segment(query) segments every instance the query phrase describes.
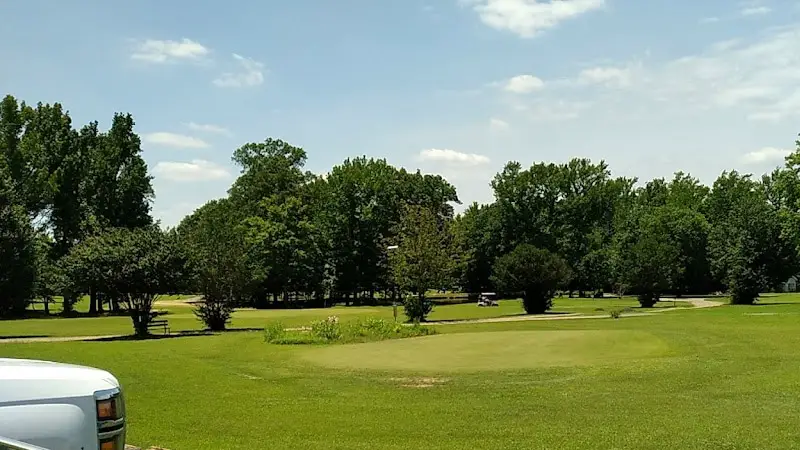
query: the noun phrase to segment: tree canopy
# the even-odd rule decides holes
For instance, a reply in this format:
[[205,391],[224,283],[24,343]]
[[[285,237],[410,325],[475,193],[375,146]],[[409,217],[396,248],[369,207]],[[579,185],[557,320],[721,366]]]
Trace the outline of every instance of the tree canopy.
[[[76,127],[66,109],[58,103],[32,105],[6,95],[0,105],[0,315],[23,315],[30,301],[64,296],[66,311],[84,293],[91,297],[89,314],[125,310],[132,315],[137,332],[144,332],[154,297],[177,289],[201,294],[196,313],[211,329],[224,329],[235,306],[292,307],[376,303],[394,297],[395,287],[424,300],[429,289],[458,290],[473,293],[490,290],[523,295],[526,311],[546,312],[557,289],[577,296],[598,296],[611,291],[638,296],[643,306],[653,306],[662,296],[728,292],[736,303],[754,303],[762,291],[773,290],[800,271],[800,149],[788,156],[785,164],[760,178],[734,171],[724,171],[710,187],[685,172],[647,181],[615,176],[606,162],[575,158],[562,162],[509,163],[490,181],[495,200],[462,208],[455,187],[442,177],[394,166],[386,160],[359,156],[346,159],[321,175],[306,170],[307,151],[282,140],[270,138],[241,145],[231,156],[242,171],[223,198],[210,201],[183,219],[175,229],[163,231],[150,215],[155,194],[131,113],[113,113],[109,129],[101,130],[97,121]],[[413,307],[425,314],[431,309],[423,301]]]

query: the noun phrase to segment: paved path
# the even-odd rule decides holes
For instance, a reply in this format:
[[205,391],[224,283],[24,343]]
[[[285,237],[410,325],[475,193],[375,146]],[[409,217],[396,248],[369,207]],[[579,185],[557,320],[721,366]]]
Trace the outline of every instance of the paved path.
[[[569,313],[558,315],[544,315],[500,317],[492,318],[451,321],[440,321],[426,322],[425,325],[449,325],[495,323],[533,321],[562,320],[595,319],[610,319],[608,314],[585,315],[580,313]],[[20,343],[64,342],[85,341],[91,341],[123,337],[127,335],[106,335],[102,336],[83,336],[14,338],[4,339],[0,336],[0,344],[7,343],[11,344]],[[708,308],[722,306],[724,302],[697,298],[686,298],[684,299],[677,299],[673,301],[689,303],[695,308]],[[681,310],[676,308],[661,308],[646,312],[623,313],[620,317],[635,317],[648,316],[669,311]],[[300,331],[309,330],[308,326],[307,327],[289,328],[286,331]],[[666,299],[662,302],[669,302],[673,299]],[[183,302],[193,301],[193,298]]]
[[[442,321],[426,322],[426,325],[450,325],[469,324],[492,323],[517,322],[528,321],[565,320],[592,319],[606,319],[611,318],[609,314],[603,314],[587,315],[579,313],[568,313],[570,314],[552,315],[536,315],[530,316],[526,315],[480,319],[476,319],[452,321]],[[695,308],[706,308],[722,306],[723,302],[709,300],[697,298],[686,298],[684,299],[675,299],[674,302],[682,302],[689,303]],[[636,317],[647,316],[668,311],[674,311],[678,308],[660,308],[645,312],[622,313],[621,317]],[[674,299],[666,299],[662,302],[670,302]]]
[[27,337],[11,338],[5,339],[0,336],[0,344],[31,343],[63,342],[84,341],[92,341],[116,338],[120,338],[129,335],[100,335],[98,336],[75,336],[53,337],[33,337],[25,338]]

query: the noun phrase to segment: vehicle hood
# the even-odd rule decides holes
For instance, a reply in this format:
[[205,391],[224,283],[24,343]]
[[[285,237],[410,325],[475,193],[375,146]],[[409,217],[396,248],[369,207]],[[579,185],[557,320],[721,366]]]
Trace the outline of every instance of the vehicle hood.
[[119,387],[119,382],[112,374],[104,370],[89,367],[45,361],[0,358],[0,406],[4,403],[38,399],[93,395],[95,391]]

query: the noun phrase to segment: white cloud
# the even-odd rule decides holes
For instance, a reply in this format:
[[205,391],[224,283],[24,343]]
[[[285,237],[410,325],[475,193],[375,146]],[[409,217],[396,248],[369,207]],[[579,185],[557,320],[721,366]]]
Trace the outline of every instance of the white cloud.
[[746,7],[739,11],[742,16],[747,16],[762,15],[770,13],[772,10],[771,8],[764,6],[757,6],[753,7]]
[[[772,28],[751,40],[731,39],[707,45],[705,51],[664,62],[646,64],[640,61],[584,70],[573,80],[556,80],[547,84],[556,88],[567,88],[578,85],[588,86],[600,82],[627,89],[629,94],[658,102],[663,105],[673,104],[684,111],[690,108],[697,110],[716,108],[741,110],[741,115],[752,120],[768,120],[777,121],[800,116],[800,53],[796,52],[800,46],[800,24],[789,27]],[[623,101],[619,95],[604,100],[618,102]]]
[[213,80],[214,84],[219,87],[248,87],[261,85],[264,80],[264,64],[254,60],[234,53],[232,56],[240,67],[239,72],[227,72],[220,75],[217,79]]
[[198,60],[208,55],[209,49],[201,44],[185,38],[180,41],[166,40],[158,40],[148,39],[137,43],[131,56],[132,59],[151,63],[163,63],[184,60]]
[[534,0],[462,0],[462,3],[470,5],[479,16],[483,23],[493,28],[501,30],[507,30],[521,37],[530,38],[548,29],[555,27],[564,21],[601,8],[605,5],[605,0],[552,0],[548,1]]
[[448,149],[437,149],[433,148],[420,151],[418,158],[420,161],[433,162],[439,162],[448,164],[470,166],[476,166],[490,163],[490,159],[486,156],[473,153],[466,153]]
[[531,119],[535,121],[559,121],[570,120],[578,118],[582,112],[592,106],[592,102],[582,101],[577,101],[559,100],[557,101],[541,102],[529,107],[525,108],[528,112]]
[[507,131],[510,127],[509,123],[501,119],[495,118],[490,118],[489,124],[490,130],[495,131]]
[[194,122],[190,122],[185,125],[189,128],[194,131],[204,132],[218,134],[230,134],[230,132],[227,128],[220,126],[212,124],[199,124]]
[[629,85],[631,81],[631,71],[629,68],[607,67],[593,67],[595,68],[586,69],[581,72],[578,77],[578,82],[585,85],[600,84],[608,86],[616,86],[623,87]]
[[189,162],[182,162],[164,161],[157,163],[154,169],[156,176],[167,180],[180,182],[207,181],[226,179],[230,177],[230,174],[226,168],[215,163],[205,160],[196,159]]
[[716,23],[720,21],[720,18],[718,17],[707,17],[700,20],[699,23],[703,24],[707,24]]
[[756,112],[747,115],[747,119],[753,121],[779,121],[784,116],[780,113],[774,112]]
[[196,149],[208,148],[209,144],[201,139],[190,136],[167,132],[155,132],[143,135],[143,140],[147,143],[160,146],[179,148]]
[[540,79],[532,75],[524,74],[526,75],[518,75],[511,78],[504,83],[504,89],[509,92],[520,94],[525,94],[540,90],[544,87],[544,82]]
[[765,147],[758,150],[743,155],[740,159],[741,163],[749,165],[774,164],[779,164],[784,161],[785,157],[791,154],[791,150],[781,149],[770,147]]

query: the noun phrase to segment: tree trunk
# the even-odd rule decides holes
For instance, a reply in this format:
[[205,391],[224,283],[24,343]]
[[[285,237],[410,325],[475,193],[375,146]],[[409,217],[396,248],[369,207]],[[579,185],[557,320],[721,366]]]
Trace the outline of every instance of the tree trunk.
[[100,293],[96,293],[95,298],[96,296],[97,306],[97,313],[101,314],[104,312],[103,303],[103,295]]
[[131,311],[131,316],[133,323],[135,334],[138,336],[143,337],[148,335],[148,324],[150,323],[151,317],[149,313],[137,311]]
[[96,293],[94,287],[90,287],[89,292],[89,299],[90,297],[89,306],[89,315],[93,315],[97,314],[97,308]]
[[49,308],[49,304],[51,300],[49,297],[45,297],[44,300],[44,308],[45,314],[49,316],[50,313]]

